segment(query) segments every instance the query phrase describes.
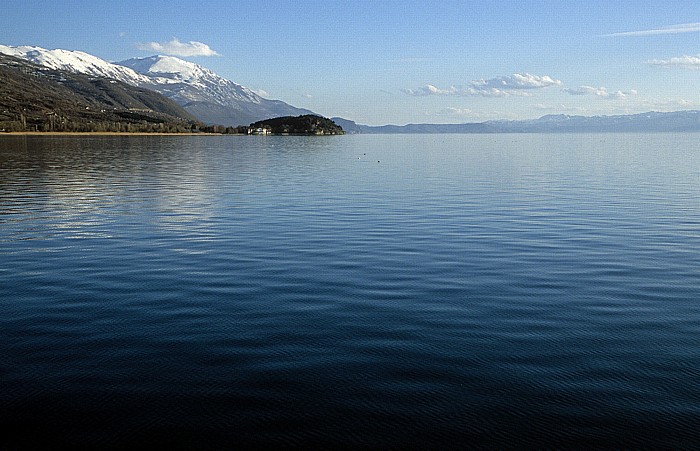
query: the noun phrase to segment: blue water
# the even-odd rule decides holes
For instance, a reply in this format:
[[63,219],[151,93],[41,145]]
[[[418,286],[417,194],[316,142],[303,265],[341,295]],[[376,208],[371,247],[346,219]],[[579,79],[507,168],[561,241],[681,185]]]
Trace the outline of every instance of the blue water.
[[307,137],[0,137],[0,425],[0,448],[132,448],[136,446],[208,449],[251,447],[345,448],[696,447],[700,444],[700,141],[697,134],[613,134],[519,135],[515,134]]

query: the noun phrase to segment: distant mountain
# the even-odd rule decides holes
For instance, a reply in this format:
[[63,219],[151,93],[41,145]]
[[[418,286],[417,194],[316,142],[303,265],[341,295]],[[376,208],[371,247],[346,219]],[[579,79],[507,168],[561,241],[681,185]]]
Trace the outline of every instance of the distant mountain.
[[0,53],[20,58],[51,69],[60,70],[88,75],[110,78],[135,86],[146,85],[153,82],[150,78],[141,75],[131,69],[116,65],[84,52],[59,49],[49,50],[38,47],[28,46],[12,46],[0,45]]
[[371,126],[358,124],[353,121],[333,116],[332,120],[339,125],[349,134],[427,134],[450,133],[492,133],[497,132],[491,124],[485,123],[445,124],[410,124],[401,126],[396,125]]
[[145,58],[136,58],[116,63],[122,66],[130,68],[139,73],[158,80],[153,89],[171,98],[204,122],[228,125],[241,125],[260,120],[283,116],[313,114],[308,110],[297,108],[278,100],[265,99],[247,88],[230,81],[199,65],[169,56],[152,56]]
[[338,117],[332,117],[331,120],[342,128],[346,134],[357,134],[366,133],[363,131],[366,126],[359,125],[354,121]]
[[402,126],[393,125],[375,126],[361,125],[349,120],[340,118],[333,118],[333,121],[340,125],[349,133],[377,134],[448,133],[547,133],[620,132],[681,132],[700,131],[700,111],[689,110],[673,112],[651,112],[629,115],[592,116],[548,115],[538,119],[530,120],[511,121],[505,120],[476,123],[450,124],[410,124]]
[[[154,90],[175,101],[193,116],[206,123],[230,126],[245,125],[258,121],[278,117],[314,114],[310,111],[294,107],[281,101],[262,98],[251,90],[226,79],[199,65],[170,56],[156,56],[130,59],[117,64],[111,63],[84,52],[58,49],[48,50],[38,47],[21,46],[17,47],[0,45],[0,53],[14,56],[40,65],[46,68],[97,77],[105,77],[144,89]],[[700,131],[700,111],[680,111],[671,113],[651,112],[631,115],[591,116],[549,115],[533,120],[511,121],[491,121],[476,123],[450,124],[420,124],[373,126],[361,125],[347,119],[333,118],[347,133],[509,133],[600,132],[693,131]]]
[[111,63],[84,52],[58,49],[49,50],[38,47],[22,46],[16,47],[0,45],[0,52],[28,60],[52,69],[58,69],[77,73],[110,78],[135,86],[154,90],[175,101],[204,123],[232,126],[248,124],[255,121],[280,116],[312,114],[309,110],[297,108],[278,100],[270,100],[259,96],[249,89],[230,81],[199,65],[169,56],[156,56],[130,59],[119,63]]
[[90,75],[78,74],[59,69],[53,69],[0,53],[0,130],[15,131],[188,131],[197,126],[195,118],[175,102],[156,92],[134,86],[112,79]]
[[548,115],[535,120],[523,121],[510,121],[486,122],[502,132],[538,132],[542,133],[557,132],[671,132],[700,131],[700,111],[689,110],[687,111],[665,112],[650,112],[628,115],[594,116]]

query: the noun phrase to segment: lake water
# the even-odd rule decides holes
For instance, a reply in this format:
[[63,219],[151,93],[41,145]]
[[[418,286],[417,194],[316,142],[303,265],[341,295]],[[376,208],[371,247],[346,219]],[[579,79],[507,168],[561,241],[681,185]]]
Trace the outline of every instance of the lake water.
[[700,443],[700,138],[698,134],[507,135],[407,135],[321,137],[161,136],[139,137],[0,137],[0,422],[4,427],[0,447],[130,448],[138,445],[176,448],[313,447],[442,449],[472,447],[697,447]]

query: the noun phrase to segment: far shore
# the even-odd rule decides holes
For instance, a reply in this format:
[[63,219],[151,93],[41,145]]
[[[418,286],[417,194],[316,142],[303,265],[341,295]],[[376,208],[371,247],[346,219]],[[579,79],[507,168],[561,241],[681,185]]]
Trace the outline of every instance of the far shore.
[[192,132],[178,133],[144,132],[45,132],[28,131],[24,132],[0,132],[0,136],[9,135],[30,135],[47,136],[51,135],[56,136],[221,136],[224,134],[218,133],[196,133]]

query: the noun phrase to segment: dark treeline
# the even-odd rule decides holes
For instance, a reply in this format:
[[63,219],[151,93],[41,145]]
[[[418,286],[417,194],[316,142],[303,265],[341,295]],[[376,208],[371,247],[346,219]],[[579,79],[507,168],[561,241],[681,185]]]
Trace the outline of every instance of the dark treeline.
[[58,117],[50,119],[39,119],[33,118],[27,119],[23,114],[16,120],[0,120],[0,132],[75,132],[79,133],[88,132],[144,133],[199,133],[222,134],[247,134],[248,127],[244,126],[235,127],[218,125],[207,125],[199,123],[179,123],[155,122],[143,120],[136,122],[121,121],[89,120],[83,121]]
[[235,127],[219,125],[204,125],[199,127],[196,131],[205,133],[226,134],[247,134],[248,130],[248,126],[239,126]]
[[287,134],[310,135],[335,135],[344,134],[344,130],[330,119],[312,114],[296,116],[285,116],[268,119],[250,124],[249,129],[253,130],[262,129],[268,129],[271,134]]
[[22,116],[17,120],[11,121],[0,121],[0,132],[97,132],[172,133],[187,133],[200,131],[197,125],[182,123],[175,123],[140,121],[136,122],[99,120],[94,121],[90,120],[84,121],[72,119],[64,119],[60,117],[45,120],[27,119]]

